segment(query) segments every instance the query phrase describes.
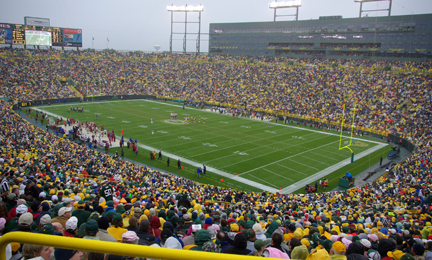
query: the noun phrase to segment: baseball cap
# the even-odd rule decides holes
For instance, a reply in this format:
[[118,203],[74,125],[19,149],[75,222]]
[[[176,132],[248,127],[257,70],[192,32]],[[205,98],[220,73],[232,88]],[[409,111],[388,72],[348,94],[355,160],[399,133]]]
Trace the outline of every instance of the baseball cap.
[[121,214],[117,213],[115,213],[113,217],[113,221],[122,221],[122,219],[123,219]]
[[20,225],[24,225],[31,226],[33,222],[33,215],[31,213],[27,212],[23,214],[19,217],[18,224]]
[[345,245],[341,242],[339,241],[337,241],[333,243],[332,247],[335,252],[339,254],[344,254],[346,253],[346,249]]
[[246,229],[244,229],[240,232],[243,233],[245,235],[247,240],[249,240],[251,236],[251,234],[250,230]]
[[75,216],[72,216],[72,217],[68,219],[65,225],[66,230],[75,230],[77,228],[78,220]]
[[60,208],[58,212],[58,216],[62,216],[67,212],[71,212],[72,208],[71,210],[71,207],[64,207]]
[[270,240],[265,240],[257,239],[256,241],[255,239],[254,246],[257,251],[258,251],[262,249],[262,247],[263,247],[267,246],[270,242]]
[[39,231],[39,233],[44,234],[53,235],[55,234],[54,227],[51,223],[44,225]]
[[51,218],[49,214],[46,214],[42,216],[39,223],[43,225],[45,225],[51,223]]
[[399,260],[414,260],[414,257],[409,253],[407,253],[403,255]]
[[22,204],[23,205],[19,205],[16,209],[16,213],[19,214],[23,214],[27,212],[28,212],[28,207],[26,205]]

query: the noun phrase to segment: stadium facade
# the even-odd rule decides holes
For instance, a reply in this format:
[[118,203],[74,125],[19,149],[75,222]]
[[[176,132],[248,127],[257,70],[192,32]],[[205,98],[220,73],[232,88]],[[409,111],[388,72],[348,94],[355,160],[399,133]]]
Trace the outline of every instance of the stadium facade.
[[321,57],[338,59],[342,58],[392,60],[410,60],[415,61],[432,60],[432,14],[415,15],[353,18],[343,19],[339,16],[329,17],[321,17],[317,20],[235,23],[210,23],[209,54],[218,54],[260,56],[317,57]]

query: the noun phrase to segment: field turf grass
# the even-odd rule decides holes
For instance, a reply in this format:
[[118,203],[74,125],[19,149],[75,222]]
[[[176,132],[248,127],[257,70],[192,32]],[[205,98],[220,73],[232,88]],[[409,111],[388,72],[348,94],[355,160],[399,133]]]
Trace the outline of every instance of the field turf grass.
[[[125,157],[203,183],[251,191],[263,191],[252,183],[259,183],[274,189],[285,188],[307,177],[349,158],[352,153],[347,149],[339,150],[339,133],[319,130],[314,128],[291,125],[240,118],[235,119],[230,116],[188,107],[184,110],[181,105],[165,102],[142,100],[90,102],[35,107],[64,118],[74,118],[82,122],[96,122],[98,126],[102,124],[106,130],[114,130],[118,139],[123,129],[125,142],[131,137],[138,141],[139,155],[124,147]],[[387,155],[390,148],[386,146],[348,165],[329,173],[326,178],[330,181],[327,191],[338,185],[338,178],[348,171],[355,175],[361,172]],[[351,150],[358,154],[375,146],[380,141],[372,138],[362,138],[362,140],[354,140]],[[215,171],[207,170],[207,174],[198,179],[196,171],[198,165],[204,164]],[[150,160],[149,152],[150,148],[157,153],[162,150],[164,160]],[[84,113],[67,112],[71,105],[84,106]],[[249,181],[239,181],[219,175],[220,171],[233,177],[237,175]],[[187,164],[182,160],[183,169],[177,169],[177,161],[179,157],[193,163]],[[197,118],[195,124],[183,122],[185,116]],[[178,113],[178,120],[170,120],[170,113]],[[113,147],[109,152],[120,154],[120,147]],[[171,155],[170,166],[166,166],[166,153]],[[304,193],[304,186],[297,188],[295,193]],[[349,142],[346,136],[342,143]],[[155,135],[150,134],[153,128]]]

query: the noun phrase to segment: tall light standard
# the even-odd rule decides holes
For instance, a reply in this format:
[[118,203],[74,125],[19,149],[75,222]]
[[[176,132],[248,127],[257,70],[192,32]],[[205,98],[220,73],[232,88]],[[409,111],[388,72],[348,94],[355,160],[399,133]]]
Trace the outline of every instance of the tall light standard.
[[[301,0],[294,0],[292,1],[288,1],[278,2],[276,1],[269,4],[269,8],[274,9],[274,20],[275,22],[277,17],[288,16],[295,16],[295,21],[298,21],[298,15],[299,7],[301,7]],[[294,8],[296,9],[296,13],[295,14],[285,15],[277,15],[277,10],[283,8]]]
[[[186,53],[186,48],[187,34],[197,34],[196,47],[196,51],[198,55],[200,52],[200,41],[201,29],[200,31],[201,25],[201,13],[204,9],[203,5],[197,6],[178,6],[170,5],[172,6],[167,6],[167,11],[171,11],[171,25],[170,46],[170,53],[172,53],[172,47],[173,35],[177,34],[181,34],[184,35],[183,44],[183,52]],[[188,22],[187,17],[188,12],[198,12],[199,14],[198,22]],[[197,23],[199,24],[198,31],[197,33],[188,33],[187,30],[187,25],[192,23]],[[173,24],[176,23],[183,23],[185,24],[185,28],[184,33],[180,32],[174,32],[173,29]],[[175,21],[173,20],[173,16],[174,12],[184,12],[185,14],[185,20],[183,21]]]
[[[363,12],[367,12],[382,11],[388,11],[388,16],[392,15],[391,14],[392,0],[354,0],[354,2],[359,2],[360,4],[359,18],[361,18]],[[378,2],[381,1],[388,1],[389,3],[389,7],[384,9],[377,9],[367,10],[363,10],[363,3],[372,2]]]

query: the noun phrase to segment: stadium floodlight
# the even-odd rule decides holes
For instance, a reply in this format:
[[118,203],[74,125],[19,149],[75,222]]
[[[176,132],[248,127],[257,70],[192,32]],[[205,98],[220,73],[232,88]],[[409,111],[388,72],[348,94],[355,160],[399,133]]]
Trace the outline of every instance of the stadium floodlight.
[[[269,4],[269,8],[274,9],[274,21],[276,21],[276,18],[279,16],[295,16],[295,21],[298,21],[298,15],[299,7],[301,7],[301,0],[295,0],[278,2],[275,0],[275,1]],[[281,9],[284,8],[294,8],[296,9],[296,13],[295,14],[281,15],[277,15],[277,9]]]
[[[171,6],[167,6],[167,11],[171,11],[171,25],[170,48],[170,53],[172,53],[172,49],[173,35],[176,34],[182,34],[184,35],[183,40],[183,51],[186,55],[186,51],[187,35],[193,34],[197,34],[196,47],[196,53],[198,54],[200,53],[201,29],[201,12],[203,12],[205,8],[201,5],[197,6],[188,6],[187,4],[184,6],[175,6],[172,4]],[[173,24],[176,23],[184,23],[185,27],[184,28],[184,32],[180,33],[176,32],[173,31]],[[188,33],[188,27],[187,25],[192,23],[197,23],[198,25],[198,32],[196,33]],[[184,14],[184,22],[182,21],[174,21],[174,12],[183,12]],[[198,22],[190,21],[188,21],[188,13],[192,13],[193,12],[198,13],[199,17],[198,18]]]
[[275,9],[276,8],[281,8],[296,7],[300,7],[301,5],[301,0],[295,0],[291,1],[277,2],[276,1],[269,4],[269,8]]
[[201,6],[176,6],[170,5],[172,6],[167,6],[167,11],[182,12],[200,12],[204,11],[204,7],[200,5]]
[[369,2],[384,1],[389,1],[387,0],[354,0],[354,2]]
[[[385,11],[388,11],[388,16],[392,15],[391,14],[392,2],[392,0],[354,0],[354,2],[359,3],[360,3],[359,19],[360,18],[362,17],[362,13],[367,12]],[[382,2],[384,1],[388,1],[389,3],[389,4],[388,8],[382,9],[364,10],[363,9],[363,4],[375,2]]]

